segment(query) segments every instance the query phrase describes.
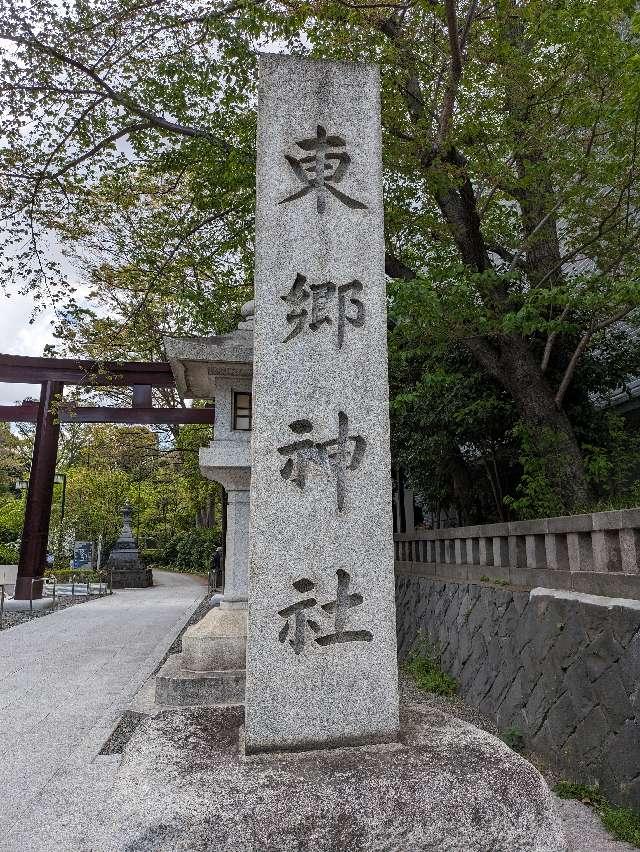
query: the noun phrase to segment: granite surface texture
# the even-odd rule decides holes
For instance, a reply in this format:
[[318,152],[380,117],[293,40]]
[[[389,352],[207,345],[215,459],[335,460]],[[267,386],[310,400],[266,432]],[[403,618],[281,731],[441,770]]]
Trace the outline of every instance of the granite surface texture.
[[218,606],[209,611],[200,622],[188,628],[182,637],[182,665],[189,671],[197,672],[216,671],[227,669],[245,669],[246,652],[247,614],[246,608],[222,608]]
[[155,701],[157,705],[198,707],[197,706],[211,707],[222,705],[242,703],[244,699],[245,681],[245,669],[232,670],[228,668],[217,671],[192,671],[185,668],[180,654],[171,654],[158,672],[155,681]]
[[372,65],[328,62],[267,55],[260,57],[259,125],[258,129],[254,365],[254,427],[252,443],[249,640],[247,662],[247,747],[249,751],[392,740],[397,736],[398,709],[393,568],[379,89],[378,69]]
[[239,755],[238,730],[243,721],[242,708],[167,712],[141,723],[127,746],[106,812],[99,814],[88,839],[97,838],[100,851],[165,852],[176,850],[235,852],[348,852],[565,852],[568,848],[552,795],[538,771],[493,736],[437,710],[408,708],[403,717],[399,744],[288,753],[263,754],[244,759]]
[[599,783],[607,796],[615,802],[640,808],[640,604],[636,601],[613,599],[558,590],[533,589],[531,593],[471,584],[435,581],[429,578],[399,576],[397,580],[398,643],[401,658],[405,658],[422,634],[441,655],[441,667],[458,680],[462,698],[482,713],[494,719],[500,732],[512,728],[523,734],[528,748],[547,757],[565,778],[582,783]]

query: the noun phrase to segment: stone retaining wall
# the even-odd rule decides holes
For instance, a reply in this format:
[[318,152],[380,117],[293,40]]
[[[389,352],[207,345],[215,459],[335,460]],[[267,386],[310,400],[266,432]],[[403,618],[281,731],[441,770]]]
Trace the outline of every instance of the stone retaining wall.
[[429,577],[401,575],[397,577],[397,616],[400,659],[405,658],[422,631],[441,652],[442,668],[458,680],[463,699],[495,719],[501,731],[516,727],[524,736],[527,746],[554,761],[567,779],[588,783],[598,782],[611,800],[640,808],[640,602],[587,595],[570,591],[535,589],[530,593],[483,584],[439,581]]

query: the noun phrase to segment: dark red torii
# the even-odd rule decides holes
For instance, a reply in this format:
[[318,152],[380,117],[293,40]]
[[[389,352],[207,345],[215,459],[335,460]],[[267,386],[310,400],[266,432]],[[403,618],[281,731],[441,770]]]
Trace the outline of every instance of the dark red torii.
[[[0,382],[41,384],[40,403],[28,402],[13,406],[0,406],[0,422],[36,422],[36,432],[14,598],[23,600],[42,597],[42,583],[33,582],[44,575],[60,426],[60,422],[150,424],[214,424],[214,408],[153,408],[151,391],[153,387],[176,387],[170,364],[161,362],[104,362],[88,360],[41,358],[0,354]],[[132,387],[132,406],[128,408],[78,406],[60,403],[65,384],[92,387]]]

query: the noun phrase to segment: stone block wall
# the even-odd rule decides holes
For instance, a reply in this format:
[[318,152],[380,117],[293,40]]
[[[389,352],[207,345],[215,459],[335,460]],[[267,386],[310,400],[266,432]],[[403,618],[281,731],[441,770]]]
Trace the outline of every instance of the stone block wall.
[[472,583],[444,582],[428,577],[401,575],[397,577],[397,616],[399,651],[402,660],[422,633],[440,650],[442,668],[459,681],[461,697],[495,720],[501,731],[516,727],[524,736],[528,747],[548,757],[569,780],[598,784],[613,801],[640,808],[640,601],[605,598],[563,590],[534,589],[531,593]]

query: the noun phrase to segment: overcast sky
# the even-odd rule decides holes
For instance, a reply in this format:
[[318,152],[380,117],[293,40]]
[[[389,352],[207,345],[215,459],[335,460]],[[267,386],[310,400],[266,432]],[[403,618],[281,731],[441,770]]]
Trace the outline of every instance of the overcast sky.
[[[54,316],[53,310],[46,310],[36,315],[33,325],[29,323],[33,309],[33,300],[27,296],[11,295],[10,299],[0,294],[0,352],[4,354],[42,356],[44,345],[53,342],[51,322]],[[14,404],[26,397],[39,397],[40,385],[29,385],[0,383],[0,405]]]

